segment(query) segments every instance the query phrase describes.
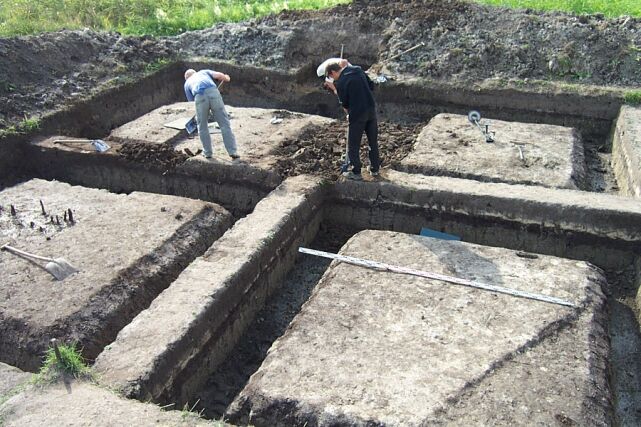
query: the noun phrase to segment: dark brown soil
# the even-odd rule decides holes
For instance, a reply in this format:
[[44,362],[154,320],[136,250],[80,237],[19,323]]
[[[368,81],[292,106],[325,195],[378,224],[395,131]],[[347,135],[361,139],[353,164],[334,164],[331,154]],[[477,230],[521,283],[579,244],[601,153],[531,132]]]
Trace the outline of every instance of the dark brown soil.
[[[340,174],[340,169],[345,155],[347,122],[336,122],[325,127],[309,126],[303,131],[298,139],[285,141],[275,152],[281,157],[277,164],[278,173],[284,177],[302,174],[310,174],[323,176],[329,179],[337,179]],[[382,167],[390,166],[401,160],[408,154],[424,124],[403,125],[382,121],[379,125],[379,145]],[[369,164],[367,138],[363,137],[361,152],[361,160],[364,166]]]
[[[390,75],[404,74],[438,80],[460,81],[463,85],[490,78],[522,84],[528,80],[566,81],[581,84],[641,87],[641,20],[636,18],[605,19],[602,15],[575,16],[563,13],[548,13],[483,6],[458,0],[355,0],[353,4],[322,11],[288,12],[240,24],[219,24],[209,29],[166,38],[140,37],[123,37],[117,33],[100,33],[89,30],[57,32],[34,36],[0,39],[0,129],[16,124],[26,117],[36,117],[87,96],[93,92],[151,72],[159,60],[180,60],[195,57],[289,70],[315,66],[327,57],[338,54],[343,43],[346,56],[365,66],[374,65]],[[424,42],[422,47],[393,59],[400,52]]]
[[140,164],[148,168],[160,168],[166,171],[172,170],[178,165],[182,163],[190,157],[186,153],[174,150],[173,145],[159,144],[154,144],[129,142],[122,145],[118,150],[119,154],[129,160]]

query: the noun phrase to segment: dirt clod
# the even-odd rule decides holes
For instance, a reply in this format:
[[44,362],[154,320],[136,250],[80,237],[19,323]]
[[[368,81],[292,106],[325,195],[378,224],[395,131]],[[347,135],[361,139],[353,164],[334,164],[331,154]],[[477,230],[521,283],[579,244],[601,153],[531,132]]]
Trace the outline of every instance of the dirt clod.
[[190,157],[179,151],[175,151],[172,145],[158,144],[150,144],[144,143],[130,142],[122,145],[118,150],[119,154],[129,160],[139,163],[148,168],[159,168],[165,170],[172,170],[178,165],[182,163]]

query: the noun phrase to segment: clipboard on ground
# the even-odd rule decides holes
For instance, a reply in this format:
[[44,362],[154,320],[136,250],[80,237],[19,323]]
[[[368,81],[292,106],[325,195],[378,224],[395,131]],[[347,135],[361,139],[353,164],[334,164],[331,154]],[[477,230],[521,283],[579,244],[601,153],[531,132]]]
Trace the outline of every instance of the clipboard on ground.
[[[197,124],[196,117],[195,115],[189,119],[185,118],[181,118],[168,123],[164,124],[165,127],[181,130],[185,129],[189,136],[197,132]],[[221,133],[217,123],[209,123],[209,134]]]

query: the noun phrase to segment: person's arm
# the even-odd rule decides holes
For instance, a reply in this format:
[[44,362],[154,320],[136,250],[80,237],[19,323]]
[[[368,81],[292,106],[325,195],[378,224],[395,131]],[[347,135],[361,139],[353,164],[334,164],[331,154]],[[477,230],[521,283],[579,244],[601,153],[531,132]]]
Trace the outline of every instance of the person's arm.
[[230,80],[230,76],[226,74],[211,70],[207,70],[208,74],[215,80],[217,80],[223,82],[229,82]]
[[192,95],[191,90],[186,81],[184,85],[184,90],[187,100],[190,102],[194,100],[194,96]]
[[347,111],[349,110],[349,82],[345,82],[339,90],[337,90],[337,94],[340,102],[343,108]]

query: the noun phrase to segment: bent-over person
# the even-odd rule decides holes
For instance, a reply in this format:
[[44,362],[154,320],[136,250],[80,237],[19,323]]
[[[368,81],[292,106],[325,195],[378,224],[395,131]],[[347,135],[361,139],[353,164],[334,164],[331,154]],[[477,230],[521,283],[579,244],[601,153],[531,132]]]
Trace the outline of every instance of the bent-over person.
[[362,179],[361,171],[360,148],[363,132],[367,135],[370,149],[369,154],[370,164],[369,171],[372,176],[378,176],[380,164],[378,141],[378,129],[376,113],[376,105],[372,91],[373,83],[360,67],[348,65],[343,67],[338,63],[330,63],[326,69],[326,75],[332,82],[342,106],[348,113],[349,126],[348,135],[348,149],[349,159],[352,165],[352,170],[345,173],[345,178],[357,180]]
[[201,70],[197,72],[192,69],[188,69],[184,75],[185,80],[184,89],[187,100],[195,102],[196,116],[199,136],[203,149],[203,154],[205,158],[211,158],[213,154],[212,147],[211,137],[209,132],[208,123],[209,112],[211,111],[215,120],[218,124],[221,130],[224,145],[227,152],[232,159],[236,159],[240,157],[237,152],[237,146],[234,134],[231,129],[229,118],[224,105],[222,97],[216,84],[216,80],[223,82],[230,82],[230,76],[226,74],[207,69]]

